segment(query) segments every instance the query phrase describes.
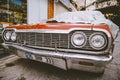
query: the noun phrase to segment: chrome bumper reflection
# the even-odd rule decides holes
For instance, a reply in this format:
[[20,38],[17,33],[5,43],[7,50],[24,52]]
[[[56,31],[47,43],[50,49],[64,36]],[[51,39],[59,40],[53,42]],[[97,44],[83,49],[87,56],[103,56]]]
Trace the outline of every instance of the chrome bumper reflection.
[[64,63],[65,64],[60,63],[62,64],[59,65],[60,68],[60,65],[66,65],[64,66],[67,67],[63,69],[75,69],[89,71],[93,71],[97,72],[98,69],[98,71],[112,60],[112,55],[103,56],[97,55],[90,55],[74,53],[62,52],[49,51],[45,50],[41,50],[30,48],[24,46],[20,46],[12,44],[7,44],[3,43],[3,46],[6,46],[16,48],[16,49],[21,51],[30,53],[36,55],[42,56],[49,57],[57,59],[62,59]]

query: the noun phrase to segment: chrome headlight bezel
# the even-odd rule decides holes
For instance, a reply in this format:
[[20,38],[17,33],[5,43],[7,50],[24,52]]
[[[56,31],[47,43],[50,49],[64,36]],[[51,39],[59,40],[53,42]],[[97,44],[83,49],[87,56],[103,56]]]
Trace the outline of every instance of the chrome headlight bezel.
[[[78,32],[74,32],[71,37],[71,43],[74,47],[79,48],[81,48],[85,46],[87,42],[87,37],[85,33],[81,31],[76,31]],[[76,37],[83,37],[81,39],[85,40],[80,42],[83,42],[81,43],[74,39],[78,39]],[[80,39],[81,38],[79,38],[79,39]],[[76,43],[76,41],[77,41],[77,42]]]
[[8,30],[4,31],[3,37],[5,41],[9,41],[11,37],[12,31],[6,31]]
[[11,37],[11,41],[16,41],[17,35],[15,32],[12,32]]
[[17,36],[16,33],[14,29],[5,29],[4,31],[3,29],[2,36],[3,40],[6,42],[12,42],[16,41]]
[[[92,48],[96,50],[101,50],[104,49],[107,46],[107,37],[105,36],[105,34],[99,32],[96,32],[90,35],[90,37],[89,37],[89,43]],[[99,39],[99,40],[96,40],[96,43],[98,41],[99,43],[96,44],[93,44],[92,40],[93,41],[93,39]],[[101,41],[99,42],[99,41]],[[101,42],[101,44],[100,43]],[[99,45],[99,46],[98,46]]]

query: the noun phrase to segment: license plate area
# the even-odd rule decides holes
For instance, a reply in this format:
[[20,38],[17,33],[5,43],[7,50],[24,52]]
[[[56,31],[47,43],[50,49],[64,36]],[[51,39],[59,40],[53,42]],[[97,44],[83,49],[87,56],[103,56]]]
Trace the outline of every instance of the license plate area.
[[17,52],[18,56],[22,58],[35,60],[41,62],[43,62],[49,64],[53,64],[53,59],[50,57],[46,57],[38,55],[36,55],[26,52],[18,50]]
[[37,55],[35,55],[36,60],[42,62],[50,64],[53,64],[53,59],[49,57],[45,57]]
[[34,54],[26,52],[19,50],[17,50],[17,52],[18,56],[22,58],[31,59],[37,61],[42,62],[53,65],[57,67],[61,68],[65,70],[67,69],[65,60],[60,58],[47,57]]
[[26,56],[24,51],[17,50],[17,55],[22,58],[26,58],[24,57]]

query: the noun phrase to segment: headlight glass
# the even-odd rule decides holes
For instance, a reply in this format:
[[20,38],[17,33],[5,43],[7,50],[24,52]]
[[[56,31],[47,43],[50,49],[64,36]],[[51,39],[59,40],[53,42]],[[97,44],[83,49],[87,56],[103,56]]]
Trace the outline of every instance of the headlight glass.
[[16,40],[16,33],[14,31],[11,35],[11,40],[14,41]]
[[4,39],[8,41],[9,39],[10,41],[11,33],[13,32],[9,31],[5,31],[4,35]]
[[82,47],[86,44],[87,38],[85,34],[86,33],[80,32],[77,32],[73,33],[73,34],[71,38],[71,42],[74,47],[82,48],[80,47]]
[[95,33],[91,35],[89,41],[90,45],[93,49],[100,50],[106,47],[107,43],[107,40],[104,34],[100,33]]

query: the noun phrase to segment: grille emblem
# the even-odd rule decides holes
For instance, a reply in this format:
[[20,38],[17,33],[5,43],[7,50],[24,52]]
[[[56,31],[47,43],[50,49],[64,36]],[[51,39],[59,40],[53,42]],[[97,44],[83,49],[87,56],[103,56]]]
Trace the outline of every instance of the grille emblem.
[[58,51],[58,47],[57,49],[58,42],[56,41],[51,43],[55,46],[54,47],[56,52]]
[[23,45],[26,45],[26,41],[24,39]]

